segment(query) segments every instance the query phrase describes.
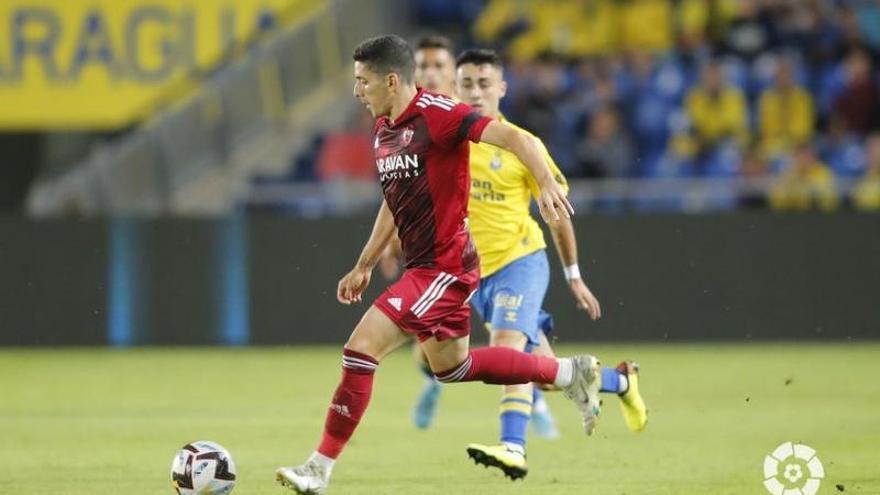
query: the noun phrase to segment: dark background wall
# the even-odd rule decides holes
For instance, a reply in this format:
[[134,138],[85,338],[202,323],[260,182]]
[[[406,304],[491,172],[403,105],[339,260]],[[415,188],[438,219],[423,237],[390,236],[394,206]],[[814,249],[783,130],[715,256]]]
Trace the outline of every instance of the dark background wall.
[[[336,282],[351,266],[370,231],[372,218],[310,221],[268,216],[239,216],[224,220],[138,220],[34,222],[17,219],[0,220],[0,345],[183,344],[216,343],[243,344],[342,343],[365,308],[340,306],[335,300]],[[603,319],[595,324],[575,309],[552,252],[554,272],[546,306],[554,315],[560,340],[724,340],[775,339],[864,339],[880,337],[880,216],[841,214],[829,216],[756,214],[721,216],[628,216],[578,217],[576,225],[580,241],[581,266],[603,306]],[[366,301],[380,292],[385,283],[376,272]]]
[[17,213],[23,211],[22,205],[31,184],[38,172],[39,166],[44,157],[43,136],[38,133],[10,133],[0,132],[0,176],[0,213]]

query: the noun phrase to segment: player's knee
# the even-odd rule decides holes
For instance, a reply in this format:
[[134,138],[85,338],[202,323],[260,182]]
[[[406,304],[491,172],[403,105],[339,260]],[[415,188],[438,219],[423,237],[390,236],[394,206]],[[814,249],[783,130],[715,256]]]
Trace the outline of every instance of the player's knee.
[[528,383],[526,384],[517,384],[511,385],[509,384],[503,385],[503,393],[508,394],[520,393],[521,394],[531,394],[533,389],[533,383]]
[[524,333],[517,330],[507,330],[499,329],[493,331],[490,341],[490,345],[494,347],[505,347],[514,349],[522,352],[526,347],[528,343],[528,338]]
[[439,371],[435,369],[433,371],[435,378],[442,383],[451,383],[463,381],[466,381],[472,366],[472,358],[469,353],[467,357],[456,365]]
[[377,361],[379,361],[380,356],[374,346],[366,339],[351,336],[343,348],[357,353],[373,357]]

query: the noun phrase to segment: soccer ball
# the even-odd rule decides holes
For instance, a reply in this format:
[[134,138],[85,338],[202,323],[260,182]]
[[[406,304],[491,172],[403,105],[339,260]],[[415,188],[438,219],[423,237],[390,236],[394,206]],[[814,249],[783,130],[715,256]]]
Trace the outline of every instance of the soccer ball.
[[209,441],[196,441],[186,445],[178,451],[173,460],[171,470],[171,482],[179,495],[222,495],[229,494],[234,488],[236,477],[236,470],[234,462],[229,452],[219,444]]

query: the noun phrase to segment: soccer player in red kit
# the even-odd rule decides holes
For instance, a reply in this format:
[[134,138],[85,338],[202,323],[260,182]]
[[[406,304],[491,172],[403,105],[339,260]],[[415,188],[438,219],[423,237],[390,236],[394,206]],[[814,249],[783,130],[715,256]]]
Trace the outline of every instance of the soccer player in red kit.
[[344,304],[359,303],[382,252],[397,228],[407,268],[400,279],[385,290],[366,312],[343,348],[342,377],[328,410],[323,435],[315,452],[300,466],[278,468],[275,479],[300,494],[321,494],[326,490],[334,463],[354,432],[369,403],[375,370],[386,355],[416,335],[438,380],[445,383],[476,381],[492,384],[544,383],[558,385],[580,410],[586,432],[591,434],[600,410],[598,394],[601,380],[598,359],[587,355],[556,359],[496,346],[469,350],[470,308],[468,303],[480,280],[478,257],[467,227],[467,205],[470,183],[468,141],[483,141],[513,152],[529,169],[540,186],[539,208],[544,221],[553,222],[574,213],[560,185],[556,182],[532,138],[498,120],[484,117],[468,106],[414,86],[415,63],[412,48],[398,35],[386,35],[364,41],[354,50],[354,94],[377,119],[374,131],[374,152],[384,198],[370,236],[354,268],[338,282],[337,299]]

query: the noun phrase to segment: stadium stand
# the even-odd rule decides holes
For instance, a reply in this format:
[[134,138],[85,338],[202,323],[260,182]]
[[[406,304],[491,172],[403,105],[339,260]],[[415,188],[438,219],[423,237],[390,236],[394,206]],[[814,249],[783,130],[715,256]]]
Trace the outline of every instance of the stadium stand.
[[[824,201],[808,204],[823,209],[854,203],[853,188],[864,176],[867,183],[865,142],[880,126],[878,105],[877,40],[880,35],[876,3],[863,1],[797,2],[783,0],[592,2],[490,0],[477,12],[471,2],[417,2],[424,31],[453,30],[461,47],[488,46],[501,50],[507,58],[508,95],[502,104],[506,116],[544,138],[562,169],[573,178],[635,179],[628,187],[613,180],[602,185],[575,181],[572,196],[580,208],[602,209],[611,204],[635,209],[680,210],[697,196],[700,208],[723,210],[751,205],[782,204],[773,192],[799,174],[798,155],[809,154],[823,164],[811,176],[822,183]],[[644,192],[646,187],[666,197],[662,200]],[[663,182],[645,186],[651,178]]]
[[[872,203],[855,197],[857,184],[862,198],[872,181],[866,141],[880,129],[880,81],[877,62],[880,27],[876,2],[857,0],[795,2],[788,0],[664,0],[571,2],[559,0],[418,1],[379,12],[411,14],[419,31],[451,34],[459,48],[485,46],[498,49],[506,56],[508,93],[501,106],[504,115],[543,138],[559,166],[572,180],[572,200],[581,211],[712,211],[783,204],[773,192],[797,175],[799,153],[815,155],[822,168],[823,196],[834,195],[834,201],[807,202],[810,208],[851,207]],[[42,216],[72,211],[221,212],[240,207],[279,210],[296,215],[349,215],[379,202],[367,161],[353,159],[365,145],[368,131],[356,102],[348,98],[347,52],[356,28],[345,24],[357,2],[329,2],[317,16],[251,49],[253,56],[218,70],[195,94],[115,146],[97,151],[90,159],[62,177],[40,182],[30,195],[30,212]],[[319,51],[290,53],[304,42],[315,43]],[[395,23],[378,19],[369,24],[378,31]],[[132,182],[110,187],[115,176]]]

